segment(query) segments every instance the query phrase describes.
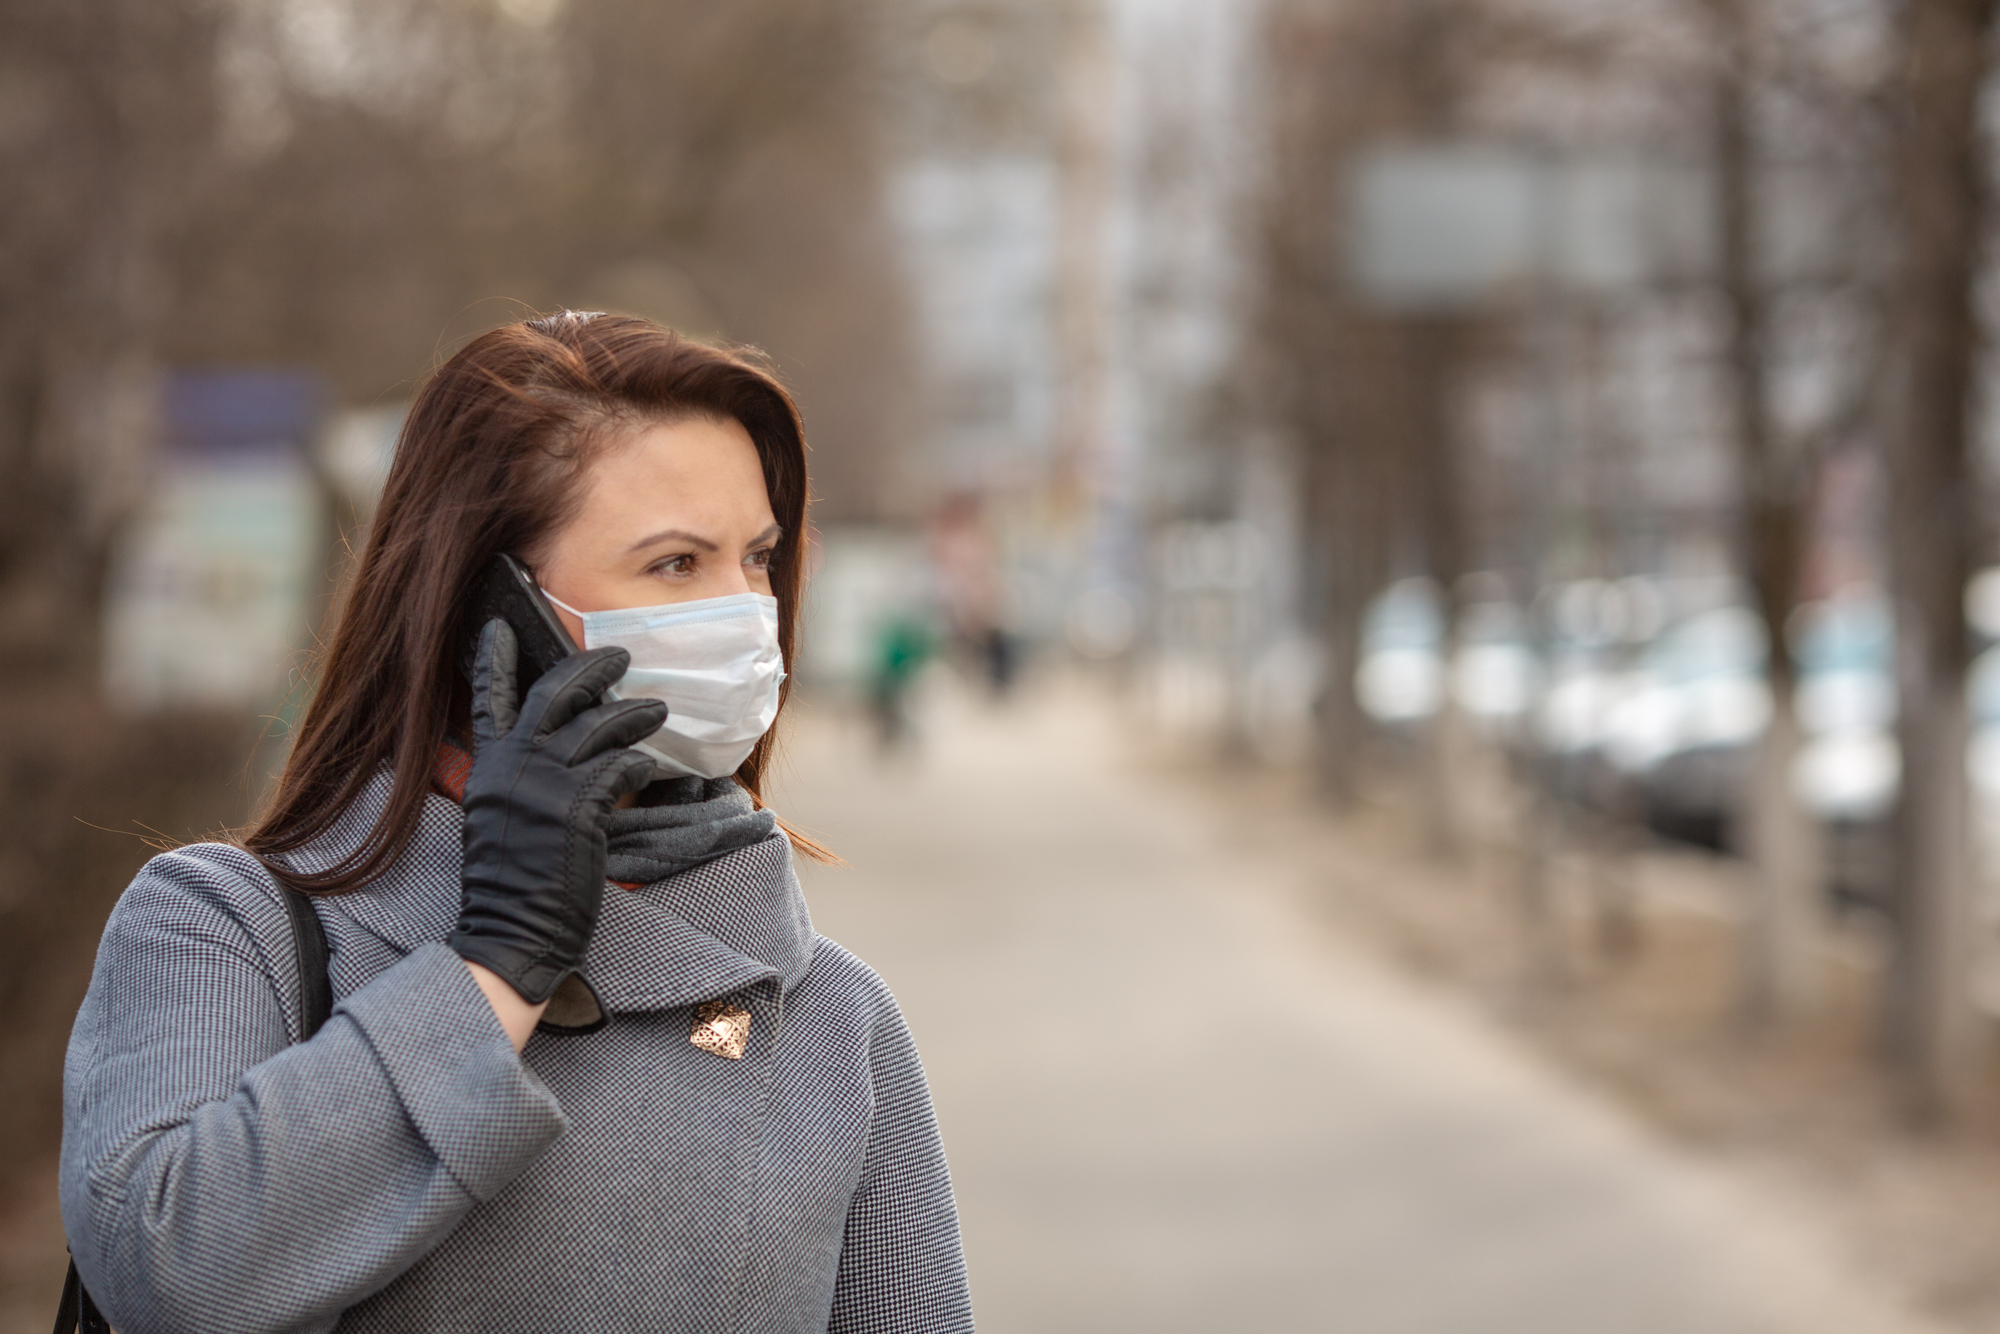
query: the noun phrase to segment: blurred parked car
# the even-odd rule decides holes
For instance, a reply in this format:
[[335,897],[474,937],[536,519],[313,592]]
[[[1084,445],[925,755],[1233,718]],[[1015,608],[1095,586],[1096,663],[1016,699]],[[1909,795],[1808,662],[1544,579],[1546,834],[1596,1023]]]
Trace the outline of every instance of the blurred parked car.
[[1769,647],[1761,619],[1745,605],[1734,603],[1698,611],[1673,622],[1643,648],[1619,698],[1608,711],[1601,741],[1608,768],[1636,789],[1634,807],[1661,833],[1717,846],[1727,841],[1729,818],[1745,786],[1751,750],[1769,723],[1772,701],[1766,676]]
[[1392,728],[1422,722],[1436,713],[1442,704],[1446,677],[1440,654],[1444,628],[1443,599],[1434,582],[1416,577],[1395,582],[1374,600],[1364,618],[1362,647],[1354,683],[1359,704],[1376,722]]
[[1448,672],[1443,661],[1444,609],[1442,594],[1431,580],[1418,578],[1396,582],[1374,601],[1364,619],[1362,647],[1355,684],[1361,707],[1377,722],[1392,729],[1423,722],[1437,713],[1447,696],[1476,723],[1490,730],[1504,730],[1518,723],[1533,707],[1542,670],[1526,634],[1526,619],[1520,608],[1504,601],[1481,600],[1461,609],[1457,648]]
[[1792,775],[1795,791],[1807,808],[1826,821],[1863,822],[1882,818],[1893,804],[1900,781],[1900,765],[1893,731],[1897,712],[1893,620],[1886,598],[1876,590],[1859,590],[1801,608],[1794,621],[1790,638],[1799,673],[1794,709],[1805,740]]
[[1540,687],[1541,667],[1528,638],[1526,617],[1518,607],[1505,601],[1480,601],[1462,608],[1458,645],[1450,675],[1453,698],[1471,718],[1489,730],[1512,729],[1529,712]]
[[[1546,589],[1530,612],[1501,601],[1479,601],[1462,610],[1457,650],[1448,672],[1442,661],[1444,601],[1429,580],[1400,580],[1377,599],[1367,618],[1356,686],[1362,705],[1378,722],[1399,731],[1436,714],[1448,688],[1459,707],[1492,735],[1531,754],[1545,780],[1571,799],[1638,817],[1663,834],[1721,848],[1730,845],[1732,821],[1744,798],[1753,750],[1770,720],[1769,639],[1742,586],[1732,580],[1578,580]],[[1899,784],[1892,616],[1881,591],[1863,586],[1801,608],[1786,636],[1797,674],[1795,712],[1802,736],[1792,781],[1806,808],[1844,844],[1871,837],[1894,803]],[[1976,661],[1968,688],[1973,736],[1968,763],[2000,840],[2000,645]],[[1984,642],[2000,641],[2000,571],[1994,571],[1969,603],[1988,607]]]
[[[1770,721],[1769,639],[1760,616],[1745,603],[1734,601],[1679,617],[1649,644],[1609,715],[1601,742],[1609,766],[1635,783],[1646,822],[1660,833],[1720,848],[1732,846],[1734,820],[1746,797],[1753,752]],[[1809,812],[1832,828],[1866,826],[1882,818],[1894,802],[1899,775],[1894,733],[1893,626],[1886,601],[1879,591],[1863,587],[1799,609],[1786,637],[1796,674],[1794,714],[1803,737],[1792,773],[1793,788]]]

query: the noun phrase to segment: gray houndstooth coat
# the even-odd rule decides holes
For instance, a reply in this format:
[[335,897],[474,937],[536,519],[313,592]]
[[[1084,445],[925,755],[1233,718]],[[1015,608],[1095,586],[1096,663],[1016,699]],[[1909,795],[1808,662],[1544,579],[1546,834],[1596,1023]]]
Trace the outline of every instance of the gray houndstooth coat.
[[[812,931],[784,838],[773,837],[637,891],[610,890],[584,968],[610,1019],[594,1033],[538,1032],[518,1057],[462,961],[441,943],[457,913],[461,812],[434,795],[412,844],[387,877],[364,892],[316,902],[331,944],[335,1015],[315,1037],[296,1045],[299,1001],[291,933],[278,889],[250,856],[218,843],[190,846],[150,861],[113,911],[67,1054],[61,1192],[64,1221],[81,1275],[121,1334],[292,1330],[417,1331],[957,1332],[973,1328],[953,1196],[919,1058],[893,997],[867,965]],[[693,1006],[725,997],[752,1014],[747,1053],[736,1061],[690,1045]],[[368,831],[386,793],[385,776],[300,863],[327,863]]]

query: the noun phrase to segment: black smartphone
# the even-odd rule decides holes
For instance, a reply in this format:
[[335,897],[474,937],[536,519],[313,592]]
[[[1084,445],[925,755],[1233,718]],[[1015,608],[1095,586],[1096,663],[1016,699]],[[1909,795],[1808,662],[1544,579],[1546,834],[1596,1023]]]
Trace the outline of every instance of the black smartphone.
[[516,681],[522,693],[551,668],[578,651],[526,566],[514,557],[503,553],[495,556],[482,571],[473,588],[465,613],[466,631],[462,646],[460,667],[468,682],[472,681],[481,633],[485,625],[496,616],[507,621],[514,631],[519,647]]

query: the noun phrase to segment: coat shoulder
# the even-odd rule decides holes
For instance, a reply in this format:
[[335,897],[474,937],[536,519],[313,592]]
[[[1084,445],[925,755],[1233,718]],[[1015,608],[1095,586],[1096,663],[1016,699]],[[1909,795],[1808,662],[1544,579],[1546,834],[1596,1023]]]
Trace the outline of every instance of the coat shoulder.
[[279,886],[257,858],[241,848],[217,842],[194,843],[153,857],[143,866],[116,903],[106,927],[105,947],[119,954],[121,946],[154,952],[163,940],[176,939],[245,956],[274,978],[292,969],[292,927]]
[[799,989],[800,998],[808,1001],[812,1009],[831,1019],[837,1016],[837,1026],[852,1032],[870,1047],[891,1036],[897,1041],[908,1041],[908,1026],[895,995],[881,975],[851,951],[824,936],[815,934],[815,949],[810,970]]
[[239,847],[221,842],[202,842],[182,846],[148,859],[120,900],[120,908],[199,904],[237,916],[247,909],[259,913],[266,904],[282,907],[281,889],[264,865],[252,854]]
[[837,993],[851,1003],[872,1008],[893,1010],[897,1008],[893,993],[878,972],[852,952],[825,936],[815,933],[813,955],[807,981]]

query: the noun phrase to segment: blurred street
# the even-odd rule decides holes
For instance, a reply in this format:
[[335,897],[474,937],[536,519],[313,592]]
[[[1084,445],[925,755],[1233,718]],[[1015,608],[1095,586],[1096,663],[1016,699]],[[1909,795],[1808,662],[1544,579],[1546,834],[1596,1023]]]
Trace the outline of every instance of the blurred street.
[[860,724],[811,699],[797,714],[776,806],[852,863],[805,872],[816,926],[876,965],[900,996],[926,1057],[957,1183],[980,1326],[987,1334],[1276,1329],[1417,1332],[1890,1331],[1934,1328],[1865,1287],[1814,1218],[1665,1143],[1540,1060],[1465,1004],[1386,970],[1305,910],[1315,873],[1302,848],[1248,840],[1180,778],[1143,771],[1111,699],[1077,684],[1023,697],[1006,711],[950,695],[929,709],[921,752],[885,767]]

